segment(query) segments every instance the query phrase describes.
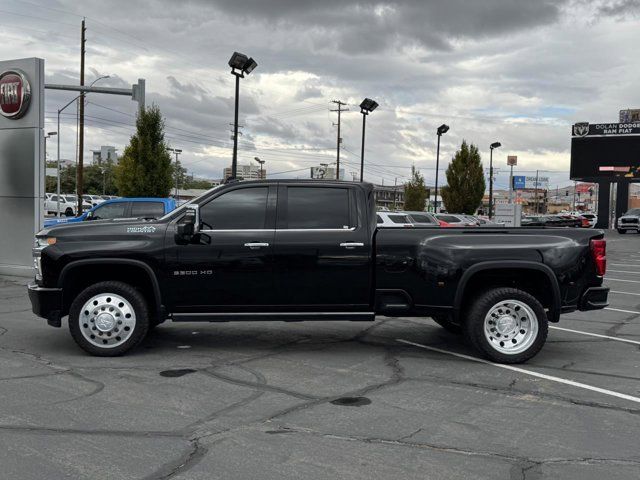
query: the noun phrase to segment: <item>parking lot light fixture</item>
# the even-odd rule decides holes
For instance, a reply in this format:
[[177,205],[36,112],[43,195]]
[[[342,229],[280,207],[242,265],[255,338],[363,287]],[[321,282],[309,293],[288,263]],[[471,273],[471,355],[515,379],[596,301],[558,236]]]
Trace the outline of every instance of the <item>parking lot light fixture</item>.
[[490,164],[489,175],[490,179],[489,196],[489,218],[493,220],[493,173],[492,158],[493,150],[502,146],[500,142],[495,142],[490,145]]
[[233,138],[234,142],[233,153],[231,178],[235,178],[237,175],[237,155],[238,133],[239,92],[239,84],[240,78],[244,78],[245,74],[250,74],[257,66],[257,62],[252,58],[238,52],[234,52],[229,61],[228,64],[231,68],[231,73],[236,77],[235,82],[235,106],[234,129],[234,134]]
[[369,98],[365,98],[360,105],[361,113],[363,116],[362,137],[361,158],[360,181],[361,182],[363,181],[364,163],[365,136],[366,120],[366,116],[373,111],[379,106],[377,102]]
[[440,138],[443,134],[449,131],[449,125],[443,124],[437,128],[437,152],[436,161],[435,184],[435,193],[434,198],[433,209],[434,213],[437,213],[437,206],[438,186],[439,160]]
[[263,172],[263,166],[265,162],[265,160],[263,160],[258,157],[254,157],[254,160],[260,164],[260,176],[259,178],[261,179],[265,178]]

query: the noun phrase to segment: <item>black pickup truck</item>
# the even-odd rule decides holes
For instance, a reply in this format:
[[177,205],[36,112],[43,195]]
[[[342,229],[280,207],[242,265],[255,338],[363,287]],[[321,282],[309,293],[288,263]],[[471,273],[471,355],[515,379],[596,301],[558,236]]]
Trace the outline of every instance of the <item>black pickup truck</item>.
[[554,228],[441,229],[437,226],[407,229],[377,229],[373,187],[365,183],[295,180],[230,182],[211,191],[157,220],[102,220],[57,226],[39,232],[34,250],[35,282],[27,286],[34,312],[58,328],[66,315],[73,339],[88,353],[104,356],[121,355],[140,343],[150,329],[165,321],[347,320],[372,321],[376,315],[399,317],[428,316],[450,331],[463,333],[474,348],[493,361],[512,363],[526,361],[541,349],[546,339],[549,322],[558,322],[560,313],[605,308],[609,289],[602,286],[606,265],[603,231]]

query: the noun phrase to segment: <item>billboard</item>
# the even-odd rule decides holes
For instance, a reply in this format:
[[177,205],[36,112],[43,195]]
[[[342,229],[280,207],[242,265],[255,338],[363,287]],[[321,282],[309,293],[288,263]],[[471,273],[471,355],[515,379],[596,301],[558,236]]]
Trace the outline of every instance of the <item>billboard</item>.
[[574,125],[572,131],[570,178],[576,180],[594,180],[606,178],[613,180],[620,179],[640,179],[640,124],[632,123],[600,124],[591,124],[582,122]]
[[548,189],[549,177],[541,176],[517,176],[513,175],[513,187],[515,190],[522,189]]

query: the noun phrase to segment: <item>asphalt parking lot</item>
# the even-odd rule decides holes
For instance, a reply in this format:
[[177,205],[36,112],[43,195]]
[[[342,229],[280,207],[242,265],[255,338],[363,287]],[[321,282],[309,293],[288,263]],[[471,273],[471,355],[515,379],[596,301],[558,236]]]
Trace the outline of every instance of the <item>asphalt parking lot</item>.
[[382,318],[374,323],[328,322],[285,323],[163,324],[132,355],[110,359],[87,356],[75,345],[66,327],[54,330],[32,314],[22,278],[0,277],[0,478],[201,479],[221,478],[300,479],[344,478],[517,479],[640,479],[640,235],[623,235],[608,233],[608,284],[612,290],[608,310],[568,314],[550,330],[548,343],[536,359],[512,369],[476,361],[470,349],[428,319]]

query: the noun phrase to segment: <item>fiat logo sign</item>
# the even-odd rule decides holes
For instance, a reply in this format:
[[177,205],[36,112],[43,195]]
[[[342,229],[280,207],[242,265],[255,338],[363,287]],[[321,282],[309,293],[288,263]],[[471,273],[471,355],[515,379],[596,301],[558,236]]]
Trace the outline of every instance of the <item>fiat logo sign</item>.
[[24,73],[18,70],[11,70],[0,73],[0,114],[5,117],[11,119],[17,119],[23,116],[26,112],[28,108],[31,95],[31,90],[30,85]]

